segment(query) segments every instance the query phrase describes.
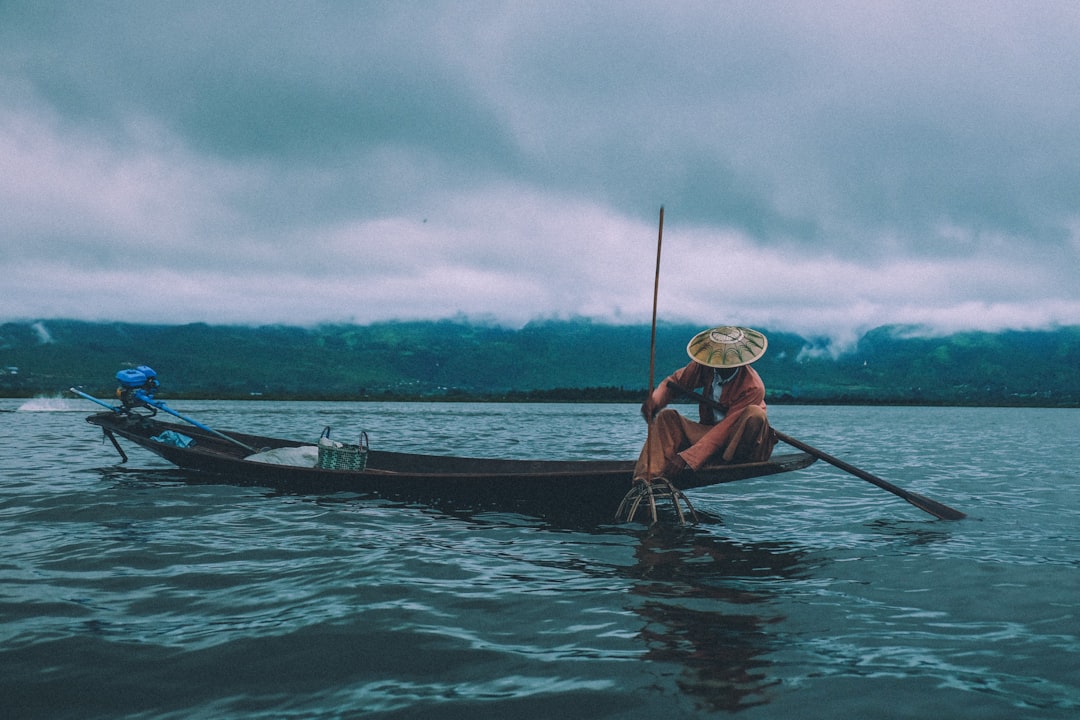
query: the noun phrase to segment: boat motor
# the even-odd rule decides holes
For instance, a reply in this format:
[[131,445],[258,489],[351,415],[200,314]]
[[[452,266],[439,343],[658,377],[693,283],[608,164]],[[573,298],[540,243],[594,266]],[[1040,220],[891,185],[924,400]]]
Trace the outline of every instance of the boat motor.
[[125,410],[140,406],[144,406],[153,400],[153,396],[159,386],[156,371],[145,365],[132,369],[121,370],[116,374],[116,378],[120,385],[115,393]]

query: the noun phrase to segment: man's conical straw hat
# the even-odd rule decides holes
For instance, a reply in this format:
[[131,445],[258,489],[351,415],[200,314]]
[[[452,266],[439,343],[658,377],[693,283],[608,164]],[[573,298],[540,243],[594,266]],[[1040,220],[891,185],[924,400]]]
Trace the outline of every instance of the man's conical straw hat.
[[767,339],[762,333],[749,328],[733,326],[724,326],[709,329],[695,335],[688,344],[687,351],[691,359],[706,366],[717,368],[732,368],[750,364],[764,355],[768,344]]

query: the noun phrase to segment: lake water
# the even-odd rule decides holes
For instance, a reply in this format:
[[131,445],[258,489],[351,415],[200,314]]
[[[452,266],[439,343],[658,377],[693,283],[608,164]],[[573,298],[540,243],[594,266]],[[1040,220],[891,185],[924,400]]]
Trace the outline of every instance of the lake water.
[[[299,497],[251,487],[191,484],[161,460],[131,445],[126,466],[84,417],[96,408],[83,400],[1,400],[0,438],[0,704],[9,718],[704,718],[782,719],[845,718],[1051,719],[1080,717],[1080,410],[1007,409],[770,407],[777,428],[903,487],[968,512],[963,522],[938,521],[891,494],[820,462],[800,472],[692,491],[694,505],[721,520],[688,528],[621,526],[562,529],[519,514],[455,513],[340,495]],[[620,458],[634,456],[645,431],[634,405],[353,404],[175,401],[170,406],[213,427],[314,440],[326,423],[340,436],[366,429],[375,448],[514,457]]]

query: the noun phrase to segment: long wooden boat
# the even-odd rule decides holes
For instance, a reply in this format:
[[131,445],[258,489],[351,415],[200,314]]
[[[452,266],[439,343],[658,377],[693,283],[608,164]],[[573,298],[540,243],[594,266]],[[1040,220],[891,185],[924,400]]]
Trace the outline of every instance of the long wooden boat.
[[[294,493],[352,492],[387,499],[424,503],[444,507],[509,511],[542,518],[559,518],[584,521],[611,521],[622,497],[631,489],[633,460],[542,460],[457,457],[417,454],[370,449],[363,471],[335,470],[301,466],[272,464],[250,460],[250,449],[264,450],[301,447],[313,443],[214,430],[162,421],[142,413],[112,411],[87,416],[87,423],[100,427],[126,460],[117,438],[125,439],[194,474],[196,481],[265,486]],[[677,484],[684,490],[798,470],[812,464],[816,458],[806,453],[779,454],[764,462],[706,466]],[[170,430],[195,441],[186,447],[157,440]]]

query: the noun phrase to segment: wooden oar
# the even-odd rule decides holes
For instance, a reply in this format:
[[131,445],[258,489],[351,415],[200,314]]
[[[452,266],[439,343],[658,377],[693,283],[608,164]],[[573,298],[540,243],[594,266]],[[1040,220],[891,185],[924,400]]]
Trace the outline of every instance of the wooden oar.
[[[845,462],[779,431],[773,428],[778,439],[819,459],[898,496],[918,508],[941,519],[950,520],[959,520],[966,517],[965,513],[919,494],[905,490],[881,478]],[[667,385],[685,395],[718,409],[722,409],[719,404],[694,391],[668,380]]]

